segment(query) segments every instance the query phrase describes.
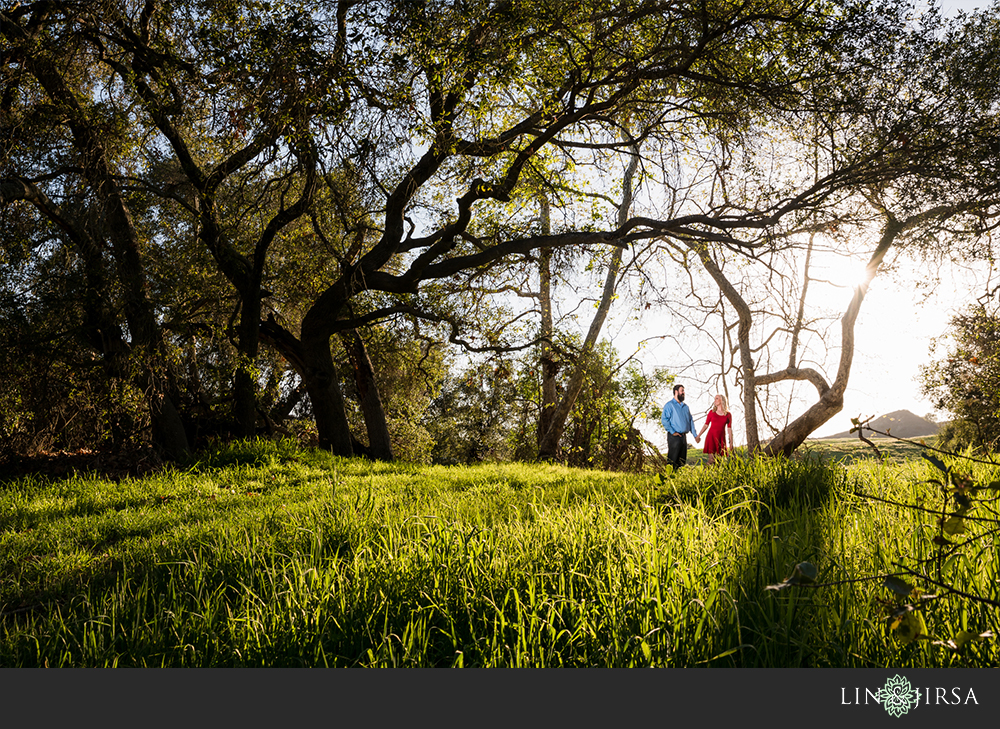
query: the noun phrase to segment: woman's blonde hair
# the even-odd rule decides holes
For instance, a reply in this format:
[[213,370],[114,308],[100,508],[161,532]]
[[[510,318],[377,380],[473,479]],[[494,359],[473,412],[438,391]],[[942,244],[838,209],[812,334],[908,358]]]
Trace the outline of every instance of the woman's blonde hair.
[[728,402],[726,397],[719,393],[716,397],[720,398],[722,404],[723,410],[723,414],[729,414]]

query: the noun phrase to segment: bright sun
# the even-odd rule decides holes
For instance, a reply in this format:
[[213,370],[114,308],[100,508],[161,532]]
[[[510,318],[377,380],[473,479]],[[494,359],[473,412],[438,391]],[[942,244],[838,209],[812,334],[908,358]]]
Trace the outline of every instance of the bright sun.
[[867,261],[858,258],[842,255],[831,254],[814,264],[811,277],[816,280],[821,280],[837,287],[854,289],[866,282],[866,268]]

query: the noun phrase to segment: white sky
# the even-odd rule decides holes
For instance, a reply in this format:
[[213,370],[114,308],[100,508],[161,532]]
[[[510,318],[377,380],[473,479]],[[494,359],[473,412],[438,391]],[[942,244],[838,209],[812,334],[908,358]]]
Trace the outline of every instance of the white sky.
[[[921,416],[933,412],[933,403],[921,396],[917,379],[920,365],[931,363],[931,340],[946,334],[950,318],[975,300],[985,289],[986,269],[972,270],[949,265],[938,269],[937,264],[916,264],[904,262],[894,274],[879,273],[870,286],[855,328],[855,355],[843,410],[812,435],[822,436],[850,430],[851,418],[876,416],[904,409]],[[603,335],[612,338],[621,356],[630,355],[641,338],[659,336],[654,318],[648,316],[636,330],[620,319],[608,322]],[[714,395],[692,379],[680,375],[677,380],[686,385],[687,399],[699,430]],[[668,367],[675,354],[673,341],[652,341],[639,357],[647,367],[659,364]],[[740,403],[731,401],[737,443],[742,443],[742,408]],[[801,383],[795,386],[809,404],[815,402],[816,394],[812,385]],[[662,429],[657,426],[643,428],[647,437],[659,444]],[[834,352],[826,375],[831,381],[839,354]],[[842,290],[832,294],[847,301],[851,293]],[[737,382],[729,382],[730,391],[735,399]],[[928,284],[934,274],[940,281],[931,289]],[[804,407],[792,410],[792,418],[800,414]],[[761,438],[768,434],[762,422]]]
[[[936,5],[944,11],[947,16],[961,11],[971,11],[977,9],[990,7],[992,3],[988,0],[938,0]],[[927,4],[917,2],[918,6]]]
[[[856,352],[849,387],[845,394],[845,406],[841,413],[813,435],[821,436],[849,430],[851,417],[880,415],[902,408],[922,416],[933,411],[933,403],[920,397],[917,379],[920,364],[929,364],[931,339],[945,335],[951,316],[970,304],[984,291],[985,269],[974,272],[957,268],[941,271],[941,283],[929,297],[916,288],[932,274],[924,266],[908,267],[912,270],[902,272],[901,281],[896,282],[880,273],[873,282],[862,308],[856,331]],[[947,15],[991,6],[989,0],[938,0],[937,5]]]
[[870,287],[857,323],[855,357],[848,389],[845,394],[845,405],[841,413],[813,435],[820,436],[849,430],[851,417],[876,416],[904,408],[922,416],[933,411],[933,403],[921,397],[918,379],[919,367],[932,361],[930,349],[932,339],[946,334],[951,316],[972,303],[983,290],[984,273],[949,267],[941,272],[941,281],[933,291],[924,294],[916,286],[928,280],[930,272],[924,267],[909,264],[897,279],[880,273]]
[[[917,379],[920,365],[931,363],[930,341],[945,334],[951,317],[974,301],[985,290],[986,268],[975,270],[924,264],[901,264],[898,276],[879,274],[872,283],[862,308],[855,331],[856,339],[855,357],[843,411],[812,435],[821,436],[849,430],[851,418],[877,416],[905,408],[920,416],[933,412],[933,403],[921,397]],[[635,330],[628,325],[626,312],[618,312],[617,321],[609,319],[603,335],[612,339],[621,356],[631,355],[638,340],[659,334],[648,319]],[[687,399],[699,430],[715,392],[700,392],[702,386],[680,377],[686,385]],[[659,364],[669,366],[671,343],[653,343],[639,358],[648,366]],[[991,5],[987,0],[940,0],[937,5],[948,15]],[[648,438],[665,447],[665,438],[659,425],[642,428]],[[742,443],[740,403],[732,403],[737,444]],[[941,282],[930,291],[926,285],[936,275]],[[815,402],[814,390],[808,393],[808,402]],[[737,392],[733,381],[730,392]]]

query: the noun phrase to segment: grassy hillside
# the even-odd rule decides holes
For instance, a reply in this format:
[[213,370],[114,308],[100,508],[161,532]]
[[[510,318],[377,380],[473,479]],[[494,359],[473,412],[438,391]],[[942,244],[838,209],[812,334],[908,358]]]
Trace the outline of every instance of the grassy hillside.
[[[881,458],[890,463],[901,464],[914,459],[920,459],[923,448],[919,445],[920,441],[914,442],[907,442],[881,438],[872,441],[877,451],[856,436],[836,439],[808,440],[796,453],[797,457],[844,465],[874,461]],[[927,438],[922,441],[928,445],[934,445],[934,438]]]
[[[746,462],[733,459],[713,469],[691,467],[668,479],[518,464],[446,469],[339,459],[282,444],[257,443],[219,451],[188,470],[114,482],[90,477],[23,478],[0,484],[0,666],[299,666],[893,666],[996,665],[998,654],[993,640],[964,641],[960,652],[923,640],[904,643],[890,630],[889,605],[913,601],[884,587],[880,575],[934,554],[932,517],[885,501],[933,504],[936,485],[921,482],[934,475],[924,464],[829,466],[815,460]],[[929,635],[941,641],[999,629],[996,611],[957,599],[937,599],[921,608]],[[968,592],[996,596],[997,548],[986,542],[971,561],[951,558],[943,576]],[[805,560],[817,566],[823,587],[770,590]]]
[[[916,415],[910,411],[905,409],[894,411],[864,422],[869,429],[881,433],[888,433],[898,438],[933,438],[939,431],[941,426],[937,423]],[[827,437],[834,439],[853,437],[849,429]],[[883,437],[875,433],[866,431],[871,438],[876,439]]]

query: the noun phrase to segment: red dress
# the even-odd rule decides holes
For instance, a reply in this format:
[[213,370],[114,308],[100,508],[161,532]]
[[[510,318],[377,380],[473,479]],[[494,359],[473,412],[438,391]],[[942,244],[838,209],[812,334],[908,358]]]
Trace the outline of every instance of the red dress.
[[725,432],[727,427],[731,427],[732,421],[732,416],[730,412],[725,415],[720,415],[714,410],[710,410],[705,421],[710,425],[705,437],[705,443],[703,449],[703,453],[708,454],[718,454],[725,453],[727,449],[726,444],[726,436]]

